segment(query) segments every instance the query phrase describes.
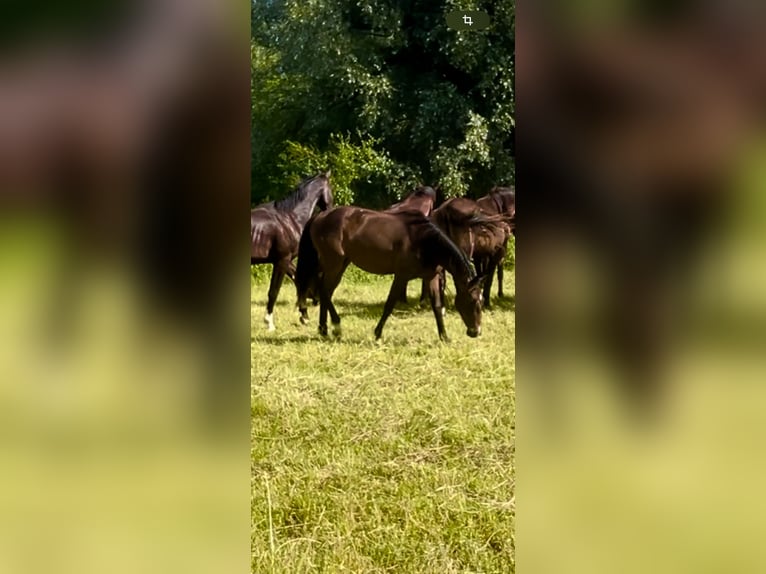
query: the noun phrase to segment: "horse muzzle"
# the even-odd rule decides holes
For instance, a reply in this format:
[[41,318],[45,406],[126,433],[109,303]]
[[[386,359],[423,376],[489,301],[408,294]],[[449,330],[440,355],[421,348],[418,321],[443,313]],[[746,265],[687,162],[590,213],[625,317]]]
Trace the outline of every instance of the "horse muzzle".
[[478,337],[481,333],[481,327],[476,327],[478,328],[470,329],[470,327],[467,331],[467,335],[472,338],[474,338]]

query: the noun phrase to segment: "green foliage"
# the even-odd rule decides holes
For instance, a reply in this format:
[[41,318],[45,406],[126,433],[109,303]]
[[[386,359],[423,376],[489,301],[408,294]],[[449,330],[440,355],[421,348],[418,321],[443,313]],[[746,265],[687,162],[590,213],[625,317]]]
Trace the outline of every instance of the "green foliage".
[[[276,0],[252,4],[252,202],[257,203],[283,195],[296,179],[332,165],[338,200],[380,206],[403,195],[417,182],[441,185],[447,196],[486,193],[492,185],[513,183],[514,78],[513,32],[515,1],[491,0],[458,3],[454,0]],[[458,32],[446,28],[445,13],[459,8],[485,9],[493,22],[486,32]]]
[[307,175],[328,169],[332,170],[332,184],[335,203],[342,205],[353,204],[373,184],[380,182],[384,188],[386,200],[400,197],[402,190],[411,188],[417,183],[413,173],[401,169],[389,158],[387,152],[376,149],[376,141],[371,138],[360,139],[359,143],[353,143],[350,137],[332,134],[328,145],[322,152],[311,146],[288,140],[279,156],[277,166],[283,178],[284,188],[291,188]]

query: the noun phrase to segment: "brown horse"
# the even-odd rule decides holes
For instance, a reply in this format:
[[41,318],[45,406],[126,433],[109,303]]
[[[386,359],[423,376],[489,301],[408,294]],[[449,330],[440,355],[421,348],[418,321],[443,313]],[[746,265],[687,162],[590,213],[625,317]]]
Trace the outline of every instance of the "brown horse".
[[390,206],[385,212],[390,213],[400,213],[406,211],[417,211],[428,217],[431,213],[436,200],[437,191],[433,188],[428,186],[419,186],[401,201]]
[[[477,199],[476,203],[483,212],[489,215],[503,215],[511,218],[511,231],[515,236],[515,189],[512,187],[494,187],[489,194]],[[503,288],[504,270],[502,262],[497,266],[498,292],[498,298],[504,298]]]
[[429,282],[429,294],[440,338],[443,342],[448,340],[443,321],[440,285],[440,274],[442,267],[452,274],[456,287],[456,306],[466,327],[468,336],[475,337],[481,333],[482,287],[484,278],[476,275],[464,253],[436,226],[420,212],[385,213],[356,207],[339,207],[317,215],[306,224],[300,245],[296,281],[299,308],[302,316],[306,317],[306,296],[314,278],[318,277],[320,302],[319,333],[327,336],[327,315],[329,311],[336,336],[340,336],[340,319],[331,298],[350,262],[370,273],[381,275],[393,274],[394,278],[381,318],[375,329],[376,340],[380,338],[386,321],[394,309],[398,295],[408,279],[421,278]]
[[453,240],[474,263],[477,273],[486,277],[483,298],[485,307],[490,309],[491,280],[496,268],[500,267],[505,256],[507,240],[510,234],[510,228],[504,217],[491,217],[484,215],[474,200],[457,196],[447,201],[432,212],[432,221]]
[[286,198],[261,205],[251,211],[251,264],[271,263],[273,267],[269,290],[266,314],[264,320],[270,332],[275,329],[273,311],[280,288],[285,275],[294,280],[295,268],[292,262],[297,255],[301,235],[306,224],[316,208],[323,210],[333,207],[332,191],[329,182],[330,171],[302,182],[292,194]]
[[[430,216],[436,201],[437,193],[436,189],[426,186],[420,186],[401,201],[392,205],[384,212],[391,213],[400,213],[406,211],[418,211],[427,217]],[[428,283],[424,280],[422,284],[420,300],[421,304],[428,300]],[[407,304],[407,282],[404,286],[398,296],[398,302]]]

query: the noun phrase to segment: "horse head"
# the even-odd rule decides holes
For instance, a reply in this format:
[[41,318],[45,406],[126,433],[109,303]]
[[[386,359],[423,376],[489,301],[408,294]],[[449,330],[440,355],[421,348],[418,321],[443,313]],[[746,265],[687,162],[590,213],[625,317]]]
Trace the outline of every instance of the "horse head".
[[464,286],[460,281],[456,281],[456,285],[455,306],[463,321],[467,329],[467,335],[473,338],[478,337],[481,333],[481,324],[483,300],[482,290],[486,275],[471,277]]
[[334,206],[332,190],[329,179],[331,175],[331,169],[328,169],[327,171],[319,175],[316,180],[321,186],[319,189],[319,193],[317,203],[318,208],[323,211],[330,209]]

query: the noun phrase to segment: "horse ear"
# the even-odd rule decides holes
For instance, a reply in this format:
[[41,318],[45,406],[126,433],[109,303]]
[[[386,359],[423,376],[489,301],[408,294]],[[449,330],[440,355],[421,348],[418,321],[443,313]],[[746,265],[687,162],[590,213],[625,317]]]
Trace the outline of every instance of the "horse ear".
[[331,168],[325,172],[325,178],[329,178],[330,177],[332,172]]

